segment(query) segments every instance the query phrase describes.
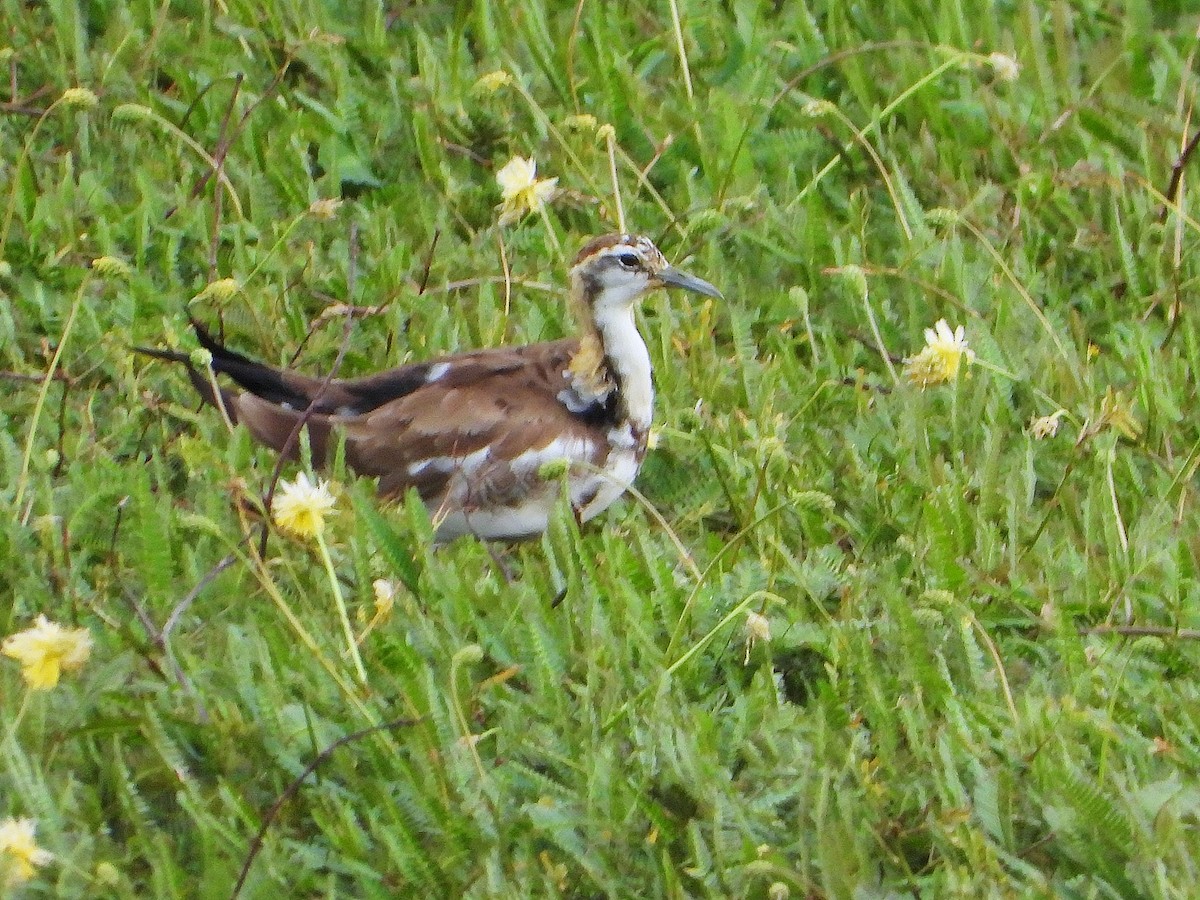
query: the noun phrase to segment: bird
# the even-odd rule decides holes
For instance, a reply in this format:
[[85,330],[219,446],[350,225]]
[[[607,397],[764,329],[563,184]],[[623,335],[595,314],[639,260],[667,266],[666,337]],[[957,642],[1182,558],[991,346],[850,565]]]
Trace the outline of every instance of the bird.
[[207,403],[223,407],[230,419],[245,426],[260,444],[296,456],[294,430],[303,421],[315,466],[324,463],[341,440],[346,466],[360,475],[375,478],[381,498],[396,498],[415,488],[430,512],[438,544],[469,534],[488,541],[521,541],[545,532],[561,492],[555,473],[565,472],[568,499],[580,525],[605,511],[631,486],[645,458],[654,410],[654,387],[650,354],[635,321],[635,309],[643,295],[656,287],[677,288],[722,300],[722,294],[712,283],[673,267],[649,238],[631,234],[606,234],[585,242],[569,269],[569,302],[580,333],[575,337],[525,345],[478,349],[411,363],[363,377],[330,379],[265,365],[223,345],[195,319],[190,320],[201,347],[211,355],[211,369],[241,388],[215,387],[215,379],[184,352],[140,347],[137,352],[186,365],[192,384]]

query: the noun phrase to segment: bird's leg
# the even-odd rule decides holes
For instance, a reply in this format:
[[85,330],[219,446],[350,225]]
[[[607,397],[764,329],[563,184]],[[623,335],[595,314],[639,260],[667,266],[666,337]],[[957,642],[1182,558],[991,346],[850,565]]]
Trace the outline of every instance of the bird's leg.
[[497,551],[492,541],[484,541],[485,545],[492,560],[496,567],[499,571],[506,585],[511,585],[515,579],[516,574],[509,566],[504,558]]

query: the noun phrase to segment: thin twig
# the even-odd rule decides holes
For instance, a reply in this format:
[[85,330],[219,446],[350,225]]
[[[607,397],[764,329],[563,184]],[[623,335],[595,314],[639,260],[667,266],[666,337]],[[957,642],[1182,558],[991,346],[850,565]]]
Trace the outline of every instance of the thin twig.
[[424,295],[428,286],[434,255],[441,233],[440,229],[434,232],[424,263],[422,274],[418,289],[418,296]]
[[[240,118],[236,126],[229,136],[228,141],[219,144],[213,158],[222,162],[233,144],[244,129],[250,117],[262,103],[271,98],[284,78],[290,66],[292,60],[290,55],[284,62],[262,94],[249,105]],[[203,175],[193,187],[190,197],[195,199],[216,171],[210,170]],[[237,78],[237,85],[234,96],[237,97],[237,89],[241,84],[243,76],[239,74]]]
[[[161,652],[177,684],[195,703],[197,718],[203,725],[209,721],[207,710],[194,686],[180,666],[164,640],[163,633],[158,629],[150,615],[135,598],[130,595],[127,599],[150,639],[151,643]],[[143,654],[148,663],[156,669],[160,675],[164,674],[146,650]]]
[[229,553],[205,573],[191,591],[176,605],[162,628],[161,637],[162,643],[166,646],[171,632],[178,623],[182,616],[205,588],[220,574],[231,566],[236,559],[235,553]]
[[262,848],[266,833],[284,805],[297,793],[305,779],[338,749],[349,744],[379,732],[395,730],[417,724],[420,719],[402,718],[363,729],[340,738],[321,751],[299,776],[294,779],[266,812],[259,830],[249,844],[248,852],[231,893],[231,900],[236,900],[245,884],[252,864]]
[[39,118],[47,112],[45,108],[28,107],[6,103],[0,103],[0,114],[5,114],[22,115],[35,118]]
[[1159,222],[1165,221],[1170,205],[1174,204],[1183,174],[1184,170],[1200,143],[1200,130],[1198,130],[1188,143],[1183,151],[1172,166],[1172,172],[1170,180],[1164,194],[1166,200],[1159,214]]
[[[217,163],[216,174],[219,178],[224,171],[226,158],[231,144],[228,128],[245,75],[239,72],[236,76],[233,90],[219,129],[218,142],[213,157]],[[221,222],[223,217],[223,198],[221,190],[215,190],[214,195],[213,212],[208,261],[208,277],[210,282],[217,278],[218,270],[218,250],[220,243]],[[191,194],[191,200],[199,196],[199,181]],[[207,174],[201,178],[207,183]]]
[[[46,373],[31,374],[8,371],[0,371],[0,379],[12,381],[23,382],[38,384],[42,383],[46,377]],[[69,385],[73,385],[77,379],[65,372],[61,371],[56,371],[50,374],[51,380],[64,382]]]

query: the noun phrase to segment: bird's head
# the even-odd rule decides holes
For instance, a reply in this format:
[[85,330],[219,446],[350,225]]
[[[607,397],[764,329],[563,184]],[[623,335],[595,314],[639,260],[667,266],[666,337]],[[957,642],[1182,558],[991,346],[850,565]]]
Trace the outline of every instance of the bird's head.
[[636,235],[610,234],[593,239],[581,249],[571,268],[572,286],[594,318],[629,308],[646,292],[657,287],[676,287],[720,299],[722,294],[709,282],[681,271],[670,265],[662,254],[649,238]]

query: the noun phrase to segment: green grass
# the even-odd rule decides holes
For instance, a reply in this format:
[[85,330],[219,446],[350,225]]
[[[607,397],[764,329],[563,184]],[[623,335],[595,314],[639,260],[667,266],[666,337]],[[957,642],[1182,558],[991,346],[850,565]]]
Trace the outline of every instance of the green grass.
[[[15,663],[0,659],[0,816],[32,817],[55,860],[25,890],[29,897],[228,897],[268,812],[280,797],[242,896],[1191,897],[1199,880],[1200,727],[1196,373],[1200,371],[1194,171],[1164,219],[1161,194],[1193,124],[1196,10],[1189,2],[940,2],[678,3],[679,34],[668,3],[323,4],[298,0],[176,4],[2,0],[6,108],[0,115],[0,371],[0,635],[23,630],[38,613],[92,632],[90,663],[50,692],[27,694]],[[342,507],[327,536],[355,628],[373,617],[373,579],[400,583],[395,607],[361,644],[370,689],[358,691],[325,569],[314,547],[273,534],[258,558],[259,512],[275,460],[197,404],[181,370],[131,355],[131,344],[193,347],[184,311],[222,326],[236,348],[323,374],[343,344],[338,302],[379,308],[354,323],[342,372],[350,375],[467,346],[556,338],[569,329],[561,288],[568,259],[584,238],[616,227],[606,144],[564,120],[582,112],[615,127],[617,180],[628,224],[727,294],[724,304],[677,293],[649,298],[643,319],[658,377],[660,441],[637,484],[661,520],[631,498],[580,531],[565,509],[543,540],[503,552],[512,582],[476,541],[433,550],[421,508],[377,505],[371,485],[338,471]],[[941,317],[963,326],[978,357],[967,378],[923,391],[895,382],[880,340],[897,370]],[[498,228],[494,171],[518,153],[565,189],[544,216]],[[288,787],[339,738],[401,719],[332,751],[292,795]],[[772,640],[746,648],[747,612],[768,618]],[[1058,436],[1034,441],[1029,421],[1063,409]],[[99,95],[94,109],[54,102],[76,85]],[[346,198],[329,222],[306,213],[315,199]],[[128,279],[88,268],[102,255],[128,262]],[[496,68],[516,79],[493,94],[473,86]],[[1017,81],[998,79],[991,52],[1019,61]],[[196,296],[222,277],[242,283],[233,297]]]

